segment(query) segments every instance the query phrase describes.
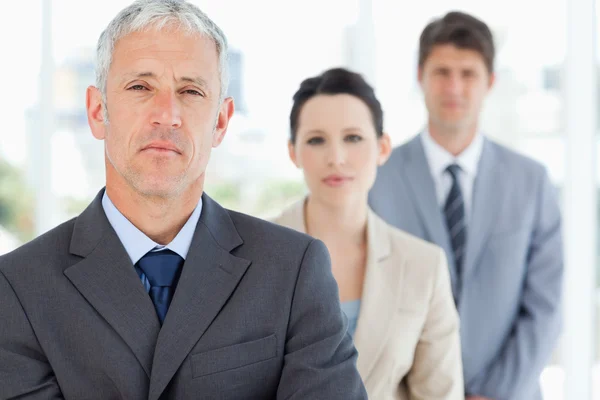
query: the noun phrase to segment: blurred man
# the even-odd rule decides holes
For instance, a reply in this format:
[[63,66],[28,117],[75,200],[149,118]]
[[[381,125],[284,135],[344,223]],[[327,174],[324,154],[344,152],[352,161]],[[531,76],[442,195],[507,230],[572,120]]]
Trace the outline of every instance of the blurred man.
[[232,98],[226,98],[227,43],[222,31],[195,6],[178,0],[139,0],[118,14],[101,36],[98,45],[97,86],[87,90],[87,114],[93,135],[105,143],[106,187],[81,215],[0,259],[0,398],[30,399],[276,399],[366,399],[366,393],[355,366],[357,353],[347,332],[325,245],[306,236],[242,214],[225,210],[203,193],[204,176],[211,149],[221,143],[234,110]]
[[428,112],[428,127],[411,141],[395,149],[389,161],[382,167],[370,196],[370,203],[374,210],[391,224],[443,247],[448,254],[454,296],[461,320],[461,333],[466,395],[468,399],[525,400],[541,399],[539,377],[553,350],[560,330],[560,310],[563,263],[560,215],[555,192],[543,166],[488,139],[479,130],[479,118],[483,102],[494,83],[494,46],[491,31],[485,23],[465,13],[452,12],[428,24],[420,36],[418,76]]

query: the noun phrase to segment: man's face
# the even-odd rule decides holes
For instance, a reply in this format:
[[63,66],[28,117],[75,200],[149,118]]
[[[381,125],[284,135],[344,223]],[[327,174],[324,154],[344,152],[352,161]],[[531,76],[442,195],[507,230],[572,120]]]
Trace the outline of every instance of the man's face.
[[482,57],[477,51],[466,49],[460,49],[451,44],[435,46],[419,71],[419,81],[423,91],[430,122],[443,129],[452,130],[459,130],[476,125],[485,97],[493,85],[494,77],[488,70]]
[[116,43],[107,81],[106,106],[109,124],[103,124],[102,97],[97,88],[89,87],[87,101],[88,117],[94,136],[105,141],[107,176],[107,187],[114,185],[121,188],[124,184],[142,196],[170,197],[179,195],[194,184],[202,186],[211,148],[219,145],[226,131],[228,122],[233,113],[233,102],[228,98],[220,104],[220,80],[218,55],[215,43],[209,38],[199,35],[187,35],[175,29],[151,30],[129,34]]

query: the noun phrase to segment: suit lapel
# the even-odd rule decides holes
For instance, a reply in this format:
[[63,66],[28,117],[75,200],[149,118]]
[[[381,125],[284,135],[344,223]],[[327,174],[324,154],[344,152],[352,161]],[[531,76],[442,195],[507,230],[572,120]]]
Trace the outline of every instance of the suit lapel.
[[[421,141],[420,135],[407,144],[404,160],[404,165],[400,166],[401,173],[403,173],[411,189],[412,199],[429,236],[424,238],[440,246],[445,250],[446,254],[453,254],[448,233],[444,219],[443,212],[438,203],[434,183]],[[453,257],[448,257],[452,282],[456,282],[456,272]]]
[[202,212],[176,291],[157,341],[154,357],[149,399],[154,400],[158,399],[193,347],[205,332],[233,292],[251,262],[234,256],[229,252],[243,243],[228,213],[204,194]]
[[503,196],[507,195],[505,187],[506,183],[502,176],[502,166],[489,140],[485,139],[482,153],[473,189],[471,214],[467,228],[467,236],[466,251],[464,263],[463,280],[466,282],[471,273],[474,271],[479,256],[493,228],[503,201]]
[[155,344],[160,327],[152,302],[145,291],[123,246],[107,219],[101,205],[101,199],[104,191],[101,191],[94,201],[76,220],[70,251],[74,254],[85,258],[80,262],[66,269],[64,273],[77,289],[96,310],[112,327],[130,347],[146,373],[150,377]]
[[359,354],[357,365],[359,372],[366,384],[374,367],[384,348],[396,311],[397,294],[400,287],[404,261],[399,255],[395,258],[391,257],[391,246],[389,233],[387,225],[370,210],[368,220],[368,245],[367,264],[360,311],[354,341]]

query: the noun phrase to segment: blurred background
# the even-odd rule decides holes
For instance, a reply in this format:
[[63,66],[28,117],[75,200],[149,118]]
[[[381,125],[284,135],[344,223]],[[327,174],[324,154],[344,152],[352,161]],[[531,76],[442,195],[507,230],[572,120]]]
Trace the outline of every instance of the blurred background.
[[[271,216],[304,194],[303,181],[287,155],[288,119],[292,97],[301,80],[334,66],[345,66],[362,73],[376,89],[385,111],[385,127],[396,146],[418,133],[425,123],[425,110],[416,78],[418,36],[428,21],[453,9],[468,12],[486,21],[494,32],[497,48],[497,83],[485,106],[482,130],[503,144],[543,162],[560,192],[565,223],[566,267],[563,340],[541,378],[546,399],[600,399],[600,327],[595,310],[599,309],[598,196],[600,166],[595,157],[600,142],[597,120],[599,114],[597,72],[600,67],[596,39],[598,17],[595,0],[425,0],[410,3],[387,0],[226,0],[193,0],[227,33],[231,47],[231,82],[229,95],[234,97],[237,110],[223,144],[213,152],[207,175],[207,193],[227,207],[262,217]],[[1,81],[0,108],[0,255],[82,211],[104,184],[103,146],[89,132],[85,110],[85,89],[94,82],[95,43],[102,30],[119,10],[131,2],[124,0],[105,0],[101,3],[84,0],[28,0],[11,3],[0,25]]]

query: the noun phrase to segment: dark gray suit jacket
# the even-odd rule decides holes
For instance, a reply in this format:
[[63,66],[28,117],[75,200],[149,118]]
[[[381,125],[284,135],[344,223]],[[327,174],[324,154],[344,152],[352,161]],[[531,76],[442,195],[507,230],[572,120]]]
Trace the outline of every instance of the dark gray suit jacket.
[[203,195],[203,210],[171,305],[161,330],[152,302],[141,283],[125,250],[108,221],[101,206],[102,191],[89,207],[78,217],[65,223],[9,254],[0,257],[0,399],[123,399],[366,399],[366,393],[355,366],[357,353],[346,330],[347,323],[340,308],[336,283],[331,273],[328,252],[321,242],[282,227],[222,208],[207,196]]

